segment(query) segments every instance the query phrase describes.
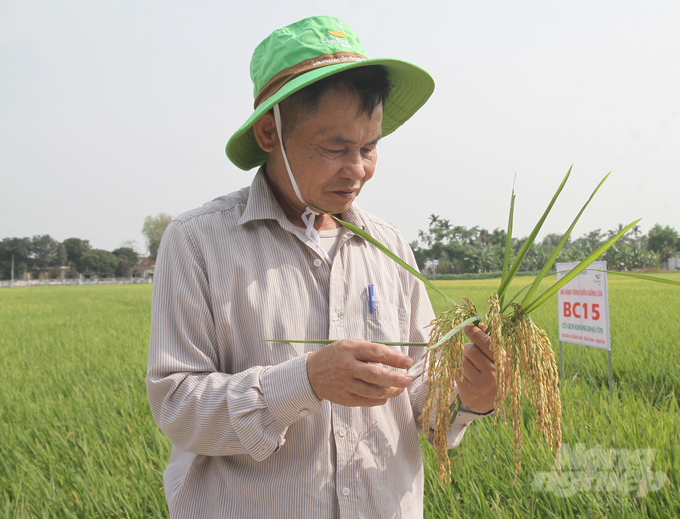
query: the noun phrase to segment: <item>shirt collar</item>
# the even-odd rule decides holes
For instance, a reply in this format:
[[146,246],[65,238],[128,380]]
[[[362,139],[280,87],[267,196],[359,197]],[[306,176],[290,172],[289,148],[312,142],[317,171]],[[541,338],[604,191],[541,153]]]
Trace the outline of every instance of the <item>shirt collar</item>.
[[271,190],[268,184],[264,171],[263,165],[256,174],[251,184],[245,210],[238,223],[242,225],[250,221],[271,219],[278,221],[282,227],[287,227],[287,224],[292,225],[288,220]]
[[[263,165],[256,174],[251,184],[248,198],[244,212],[238,222],[241,225],[254,220],[263,220],[268,219],[275,220],[285,229],[291,230],[294,226],[285,215],[269,186],[264,171]],[[344,212],[342,216],[344,220],[364,230],[366,229],[366,225],[360,211],[353,203],[348,210]]]

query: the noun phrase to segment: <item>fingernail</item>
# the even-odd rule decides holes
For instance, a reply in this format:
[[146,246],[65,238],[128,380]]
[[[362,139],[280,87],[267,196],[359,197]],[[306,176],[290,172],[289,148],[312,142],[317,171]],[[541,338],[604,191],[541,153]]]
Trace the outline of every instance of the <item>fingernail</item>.
[[404,384],[409,385],[413,382],[413,377],[409,375],[407,375],[403,377],[403,380]]

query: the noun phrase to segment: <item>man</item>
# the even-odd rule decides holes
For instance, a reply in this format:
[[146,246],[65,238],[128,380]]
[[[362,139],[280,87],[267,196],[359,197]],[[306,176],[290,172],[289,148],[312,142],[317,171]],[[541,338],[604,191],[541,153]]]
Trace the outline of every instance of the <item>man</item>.
[[[261,166],[251,186],[178,217],[167,229],[160,248],[154,282],[153,317],[147,380],[151,408],[159,425],[173,442],[172,457],[163,479],[172,518],[422,517],[423,469],[418,434],[424,395],[424,348],[389,348],[381,342],[424,342],[433,313],[423,285],[364,240],[343,228],[326,213],[337,215],[367,231],[415,266],[411,249],[398,231],[352,204],[375,171],[378,141],[413,115],[432,93],[433,81],[422,69],[398,60],[368,60],[355,33],[336,18],[314,16],[274,32],[256,48],[251,64],[256,99],[255,113],[227,144],[227,156],[242,170]],[[457,446],[469,422],[492,411],[496,380],[487,336],[478,328],[470,327],[465,367],[466,379],[459,389],[463,407],[449,433],[450,448]],[[328,345],[269,342],[273,340],[336,340]]]

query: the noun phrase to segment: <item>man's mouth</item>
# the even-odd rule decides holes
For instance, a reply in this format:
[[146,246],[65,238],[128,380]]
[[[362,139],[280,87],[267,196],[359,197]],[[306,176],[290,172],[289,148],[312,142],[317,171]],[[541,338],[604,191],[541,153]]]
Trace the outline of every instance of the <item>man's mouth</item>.
[[355,198],[358,192],[358,190],[336,190],[338,191],[334,191],[334,194],[346,200],[351,200]]
[[333,192],[342,196],[351,196],[355,195],[359,192],[359,188],[355,188],[351,188],[337,189],[333,191]]

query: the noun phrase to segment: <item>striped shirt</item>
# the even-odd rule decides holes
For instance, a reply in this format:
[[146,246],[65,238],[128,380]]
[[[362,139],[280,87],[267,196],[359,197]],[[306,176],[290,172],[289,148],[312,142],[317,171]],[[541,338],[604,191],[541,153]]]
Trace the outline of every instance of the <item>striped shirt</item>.
[[[154,278],[151,333],[147,378],[148,396],[156,422],[173,443],[171,458],[164,475],[164,486],[171,517],[184,518],[417,518],[423,514],[423,468],[418,433],[425,386],[421,378],[425,348],[402,348],[416,363],[409,371],[416,377],[410,388],[381,407],[351,408],[317,400],[306,375],[306,357],[322,345],[267,342],[267,339],[363,339],[375,342],[424,342],[433,313],[424,285],[358,236],[343,229],[331,268],[316,247],[287,220],[260,170],[250,187],[220,198],[173,220],[163,236]],[[404,259],[416,265],[410,247],[396,229],[353,205],[342,217],[370,233]],[[457,446],[474,415],[461,411],[449,434],[450,447]],[[367,290],[369,283],[375,286],[374,312],[370,313]]]

